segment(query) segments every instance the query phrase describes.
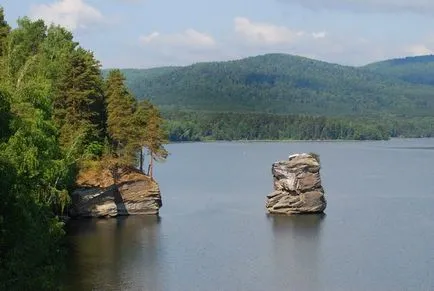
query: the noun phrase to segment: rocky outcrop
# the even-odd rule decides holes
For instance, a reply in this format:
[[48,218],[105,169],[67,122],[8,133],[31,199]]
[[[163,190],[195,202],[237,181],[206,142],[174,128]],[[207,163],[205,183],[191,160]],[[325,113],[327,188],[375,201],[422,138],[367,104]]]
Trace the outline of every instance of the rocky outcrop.
[[153,179],[139,171],[131,168],[119,168],[116,172],[112,172],[106,169],[102,170],[87,170],[80,173],[77,179],[77,188],[72,194],[72,206],[69,212],[70,216],[77,217],[113,217],[123,215],[157,215],[162,204],[159,186]]
[[272,173],[274,180],[274,191],[267,196],[266,208],[269,214],[283,214],[290,215],[297,214],[320,213],[324,211],[326,207],[326,201],[323,188],[321,184],[320,169],[320,164],[319,159],[315,154],[292,154],[288,160],[275,162],[272,166]]

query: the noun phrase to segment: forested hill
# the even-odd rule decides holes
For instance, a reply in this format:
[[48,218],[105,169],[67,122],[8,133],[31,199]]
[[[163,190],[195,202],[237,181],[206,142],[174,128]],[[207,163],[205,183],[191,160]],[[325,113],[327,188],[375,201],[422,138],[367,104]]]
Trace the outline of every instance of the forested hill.
[[364,68],[370,71],[378,73],[388,77],[399,79],[404,81],[416,84],[423,84],[434,85],[434,55],[428,55],[424,56],[410,57],[394,59],[373,63],[366,66]]
[[201,63],[183,67],[170,67],[147,70],[124,70],[129,87],[138,98],[148,98],[163,109],[189,109],[196,110],[290,114],[345,115],[368,115],[382,113],[417,115],[430,115],[434,108],[434,88],[427,85],[415,85],[366,68],[360,68],[338,65],[301,57],[283,54],[268,54],[234,61]]
[[[166,67],[159,67],[147,69],[123,69],[121,70],[123,74],[128,76],[128,80],[127,81],[129,85],[141,82],[144,78],[146,79],[150,79],[156,77],[166,74],[174,70],[181,68],[182,67],[172,66],[168,66]],[[103,77],[107,77],[109,73],[110,70],[102,70]]]

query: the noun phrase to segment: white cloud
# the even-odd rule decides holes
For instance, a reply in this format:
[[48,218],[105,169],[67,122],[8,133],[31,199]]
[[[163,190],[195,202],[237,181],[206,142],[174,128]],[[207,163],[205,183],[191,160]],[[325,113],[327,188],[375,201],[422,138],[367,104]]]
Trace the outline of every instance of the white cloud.
[[284,26],[277,26],[272,24],[256,22],[253,22],[247,18],[243,17],[236,17],[234,20],[234,26],[235,32],[245,38],[245,39],[254,43],[268,44],[272,45],[277,44],[293,43],[294,42],[305,34],[303,31],[299,31],[293,30]]
[[132,67],[147,67],[171,65],[185,65],[193,63],[221,59],[217,56],[223,51],[214,38],[206,33],[198,31],[194,29],[189,29],[176,33],[163,33],[156,31],[149,34],[140,36],[139,41],[140,46],[137,47],[137,51],[126,57],[129,60],[125,62],[136,64]]
[[[351,33],[324,31],[320,28],[311,31],[292,28],[272,23],[258,22],[242,17],[236,17],[233,22],[233,33],[219,38],[218,41],[208,34],[191,29],[182,32],[169,34],[154,32],[140,37],[140,47],[136,46],[137,52],[126,54],[124,62],[134,67],[146,67],[172,65],[186,65],[197,62],[228,60],[269,53],[287,53],[335,63],[350,65],[364,65],[371,62],[411,55],[420,55],[434,53],[434,37],[422,39],[412,44],[403,40],[399,43],[390,43],[386,41],[371,40],[365,36],[355,35]],[[126,66],[119,63],[118,66]]]
[[193,29],[188,29],[183,32],[172,34],[162,34],[158,32],[154,32],[148,35],[142,36],[139,39],[140,43],[145,46],[153,44],[156,45],[165,45],[181,47],[202,48],[211,48],[215,46],[216,42],[213,37],[205,33],[199,32]]
[[410,54],[412,56],[416,56],[433,54],[434,52],[434,50],[433,50],[426,46],[428,45],[421,44],[417,44],[409,47],[406,51],[406,53]]
[[65,27],[72,30],[75,30],[79,28],[85,28],[103,21],[103,16],[101,12],[88,4],[83,0],[61,0],[50,4],[44,4],[36,5],[31,8],[30,15],[32,19],[42,19],[49,23],[54,23]]
[[360,12],[380,12],[389,13],[398,11],[405,12],[410,12],[423,14],[434,13],[434,1],[430,0],[277,0],[281,2],[294,3],[313,9],[335,9],[348,10]]
[[316,39],[323,38],[325,38],[327,34],[327,33],[323,31],[324,32],[314,32],[312,33],[312,37]]
[[142,36],[140,37],[140,41],[144,44],[150,43],[156,39],[160,36],[160,33],[158,32],[154,32],[146,36]]
[[233,55],[245,57],[245,56],[279,52],[298,55],[330,62],[352,65],[363,65],[370,62],[401,56],[427,54],[432,53],[431,46],[425,45],[406,46],[404,42],[401,46],[395,44],[393,45],[383,42],[373,42],[366,38],[349,34],[343,34],[329,33],[321,30],[309,32],[284,26],[280,26],[270,23],[263,23],[255,22],[243,17],[237,17],[234,21],[234,27],[235,35],[242,37],[234,38],[233,42],[224,46],[238,49],[238,53]]

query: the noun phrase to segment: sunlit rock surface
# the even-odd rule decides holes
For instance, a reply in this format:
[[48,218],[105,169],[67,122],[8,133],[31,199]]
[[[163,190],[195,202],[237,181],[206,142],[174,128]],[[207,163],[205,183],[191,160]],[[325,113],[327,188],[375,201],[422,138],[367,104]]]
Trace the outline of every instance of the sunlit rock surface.
[[274,191],[267,196],[266,208],[269,214],[283,214],[290,215],[297,214],[320,213],[324,211],[327,203],[324,194],[324,190],[321,184],[320,169],[320,165],[319,158],[313,154],[302,153],[291,155],[288,160],[275,162],[272,166],[272,173],[274,181]]
[[129,168],[121,168],[115,173],[105,170],[99,171],[91,170],[80,173],[77,180],[77,187],[72,196],[72,206],[69,212],[70,216],[77,217],[113,217],[121,215],[157,215],[162,205],[160,190],[157,182],[139,171]]

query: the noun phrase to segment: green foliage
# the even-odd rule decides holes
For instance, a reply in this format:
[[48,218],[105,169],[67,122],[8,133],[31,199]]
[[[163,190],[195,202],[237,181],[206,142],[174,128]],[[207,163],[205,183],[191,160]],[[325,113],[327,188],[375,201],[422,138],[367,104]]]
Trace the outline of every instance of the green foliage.
[[[63,230],[62,223],[52,215],[51,209],[45,204],[36,202],[33,198],[37,193],[33,193],[31,186],[23,184],[20,180],[21,176],[14,171],[14,167],[2,154],[0,160],[0,200],[0,290],[57,290],[59,285],[58,278],[58,270],[62,267],[60,258],[62,258],[61,240],[63,236]],[[30,190],[32,195],[28,195]]]
[[9,114],[12,118],[11,126],[11,133],[7,141],[0,145],[0,174],[2,182],[0,202],[0,289],[9,290],[13,289],[27,290],[36,288],[40,290],[56,290],[56,276],[61,250],[59,243],[63,233],[62,226],[52,210],[60,211],[68,202],[69,198],[66,190],[68,178],[70,175],[68,162],[63,159],[62,151],[56,138],[58,132],[51,119],[50,110],[43,106],[38,106],[38,88],[33,88],[34,98],[28,97],[32,89],[23,83],[26,90],[16,90],[11,94],[14,102]]
[[434,108],[433,88],[429,86],[411,84],[361,68],[351,67],[327,63],[305,58],[281,54],[269,54],[235,61],[202,63],[184,67],[167,68],[156,74],[149,73],[149,70],[136,71],[124,70],[130,90],[140,99],[147,98],[163,110],[190,110],[273,113],[278,114],[303,114],[333,116],[352,115],[363,116],[384,113],[422,115],[430,115]]
[[4,10],[1,6],[0,8],[0,56],[3,56],[5,52],[6,46],[6,41],[10,31],[10,27],[6,21],[5,19]]
[[10,123],[12,116],[11,112],[10,111],[10,103],[5,93],[1,91],[0,92],[0,142],[4,141],[9,135],[10,133]]
[[107,129],[113,146],[114,152],[121,162],[129,164],[134,160],[135,152],[137,149],[136,145],[131,142],[130,138],[136,134],[132,119],[136,104],[134,97],[132,96],[124,84],[124,75],[118,70],[114,70],[110,72],[106,82],[105,91],[107,106]]
[[120,70],[113,70],[109,72],[106,82],[106,91],[105,91],[107,106],[107,129],[112,145],[113,152],[119,164],[137,164],[137,152],[140,152],[139,161],[139,167],[143,171],[143,148],[146,147],[151,158],[151,164],[150,168],[152,169],[152,161],[155,159],[166,159],[167,153],[163,145],[166,141],[166,134],[162,126],[163,121],[157,108],[149,102],[145,100],[138,102],[128,90],[124,82],[125,78]]
[[[162,143],[165,139],[158,110],[149,103],[143,102],[139,105],[123,84],[123,77],[118,70],[110,75],[105,89],[99,63],[91,52],[82,48],[73,39],[72,33],[58,26],[47,27],[42,20],[33,21],[26,17],[19,19],[17,28],[11,30],[4,18],[3,8],[0,8],[0,242],[0,290],[59,290],[58,272],[61,267],[63,249],[61,243],[64,232],[59,216],[64,214],[70,199],[68,192],[74,185],[78,167],[101,167],[104,159],[132,166],[136,164],[137,154],[145,145],[154,157],[166,157]],[[107,103],[103,94],[107,92]]]
[[86,148],[84,152],[84,159],[89,160],[96,160],[102,157],[102,156],[104,152],[104,145],[100,143],[96,142],[91,142]]
[[377,140],[388,139],[390,135],[387,127],[378,124],[376,119],[372,120],[364,118],[327,117],[300,115],[279,115],[258,113],[204,112],[181,112],[167,111],[163,113],[168,122],[166,126],[169,133],[169,140],[174,141],[224,140],[283,140],[287,139],[298,140],[333,140],[337,139],[356,140],[366,140],[364,139]]
[[57,84],[56,93],[54,100],[54,111],[55,119],[60,129],[62,146],[71,147],[79,138],[84,144],[79,148],[85,148],[87,144],[96,141],[101,141],[105,132],[105,109],[104,104],[103,81],[100,72],[100,66],[99,62],[95,60],[93,54],[80,48],[71,52],[70,59],[66,64],[66,69]]
[[46,26],[42,20],[32,21],[26,17],[18,20],[18,27],[11,32],[9,37],[9,41],[7,54],[8,68],[8,72],[11,78],[12,84],[18,87],[22,81],[24,75],[28,74],[28,70],[35,62],[41,45],[45,38]]
[[417,84],[434,85],[434,55],[428,55],[427,56],[405,57],[407,58],[394,59],[373,63],[363,67],[363,68],[372,72],[378,73],[382,75],[411,83]]

